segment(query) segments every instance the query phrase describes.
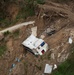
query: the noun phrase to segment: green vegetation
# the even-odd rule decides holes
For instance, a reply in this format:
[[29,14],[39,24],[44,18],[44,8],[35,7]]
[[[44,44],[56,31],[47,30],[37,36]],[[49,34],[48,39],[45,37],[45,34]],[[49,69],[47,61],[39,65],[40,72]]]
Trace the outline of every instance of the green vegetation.
[[0,56],[2,56],[6,50],[6,45],[0,45]]
[[17,16],[16,18],[18,19],[21,18],[26,19],[27,17],[35,15],[35,10],[33,9],[35,9],[34,5],[33,1],[34,2],[33,0],[24,0],[24,2],[21,2],[20,5],[20,11]]
[[17,30],[16,31],[12,33],[12,35],[14,38],[18,38],[20,32],[21,31]]
[[45,4],[45,0],[36,0],[38,4]]
[[10,37],[11,36],[16,39],[19,37],[20,30],[17,30],[12,33],[8,31],[3,33],[3,34],[5,37],[9,36]]
[[6,36],[7,36],[11,33],[8,31],[3,33],[5,37]]
[[57,70],[53,71],[52,75],[74,75],[74,44],[72,44],[70,52],[71,51],[72,52],[69,57],[66,61],[59,65]]

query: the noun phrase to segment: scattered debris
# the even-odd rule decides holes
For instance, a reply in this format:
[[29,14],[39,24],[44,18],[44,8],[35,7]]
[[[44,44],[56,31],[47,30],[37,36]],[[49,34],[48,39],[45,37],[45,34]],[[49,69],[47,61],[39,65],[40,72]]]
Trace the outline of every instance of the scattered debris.
[[53,52],[51,55],[52,60],[53,59],[55,59],[55,56]]
[[[44,9],[42,9],[41,13],[39,13],[41,9],[38,10],[39,15],[39,19],[38,16],[33,18],[36,22],[36,27],[34,27],[34,22],[30,22],[29,24],[31,25],[30,23],[33,23],[31,29],[31,26],[23,27],[20,29],[20,33],[19,37],[21,38],[15,39],[13,38],[11,34],[9,37],[4,37],[10,39],[5,40],[4,39],[4,44],[5,42],[8,48],[8,50],[7,55],[5,52],[5,56],[4,54],[3,58],[1,57],[0,59],[2,59],[0,62],[1,62],[0,64],[1,68],[0,66],[1,72],[0,70],[0,75],[3,74],[3,75],[7,75],[9,74],[5,72],[9,71],[8,68],[9,66],[10,68],[10,72],[12,71],[13,73],[8,75],[40,75],[42,74],[42,68],[41,70],[42,66],[46,63],[45,62],[51,62],[49,63],[54,65],[49,65],[48,63],[45,67],[45,69],[44,73],[50,73],[57,68],[57,65],[53,63],[57,63],[59,64],[67,59],[69,54],[68,55],[65,51],[69,52],[68,51],[67,49],[69,45],[68,43],[68,39],[66,38],[70,38],[67,36],[70,35],[71,39],[69,39],[70,42],[69,43],[71,44],[73,39],[74,29],[72,25],[74,23],[71,23],[67,17],[67,20],[64,13],[60,13],[62,12],[61,9],[65,10],[65,9],[63,6],[62,8],[59,6],[52,5],[48,4],[49,5],[46,5]],[[31,34],[31,30],[32,32],[33,37],[29,36],[23,43],[24,46],[28,48],[27,49],[29,48],[29,51],[31,51],[36,55],[43,55],[43,56],[40,56],[36,58],[37,57],[34,57],[25,51],[24,53],[23,50],[24,49],[20,44],[24,38],[27,38],[25,37]],[[46,51],[48,50],[48,46],[44,45],[47,44],[43,41],[45,40],[47,43],[48,45],[49,43],[50,49],[47,53]],[[72,33],[68,31],[64,31],[68,29],[68,28],[72,28],[69,30],[72,30]],[[39,37],[42,39],[36,38],[37,34],[37,29],[38,27],[38,37]],[[35,66],[34,68],[35,64],[39,65],[39,69],[37,69]],[[12,68],[10,67],[11,63],[15,62],[14,63],[16,63],[12,65]],[[13,27],[10,27],[10,29],[8,28],[6,28],[10,30],[12,28],[13,30]],[[70,11],[68,15],[70,16],[70,13],[72,16],[72,12],[71,14]],[[45,55],[42,54],[45,52],[46,52]],[[72,17],[73,18],[71,15],[70,19],[70,21]],[[24,26],[28,24],[28,23],[27,22]],[[14,30],[16,27],[17,26],[14,26]],[[51,54],[51,57],[50,61],[49,60]],[[22,24],[20,24],[18,25],[22,26]],[[13,39],[14,40],[9,40],[11,39],[10,38]],[[20,22],[23,21],[22,19]],[[41,71],[39,71],[40,68]],[[45,74],[44,74],[42,75],[47,75]],[[52,35],[54,36],[49,36]],[[44,40],[42,40],[43,38]],[[15,61],[14,60],[15,57]],[[28,18],[27,19],[28,21]],[[51,53],[50,52],[51,50]],[[5,73],[2,73],[3,72]]]
[[33,35],[36,36],[37,36],[37,25],[36,27],[32,27],[31,30]]
[[11,72],[12,70],[16,65],[13,63],[11,66],[10,70],[8,71]]
[[12,68],[14,68],[16,65],[13,63],[11,67]]
[[10,69],[10,71],[8,75],[24,75],[25,71],[24,69],[24,65],[21,61],[20,63],[16,63],[18,64],[12,69]]
[[44,40],[37,38],[33,35],[30,35],[22,44],[26,47],[27,47],[32,50],[29,50],[35,54],[43,55],[48,49],[48,44],[44,42]]
[[71,37],[69,37],[69,42],[68,40],[69,44],[72,44],[73,41]]
[[20,62],[20,59],[18,58],[16,58],[15,61]]
[[50,36],[56,32],[57,31],[53,30],[51,30],[53,31],[46,33]]
[[57,69],[57,65],[55,63],[53,69],[53,70]]
[[46,37],[43,35],[41,35],[40,38],[43,39]]
[[61,53],[58,53],[58,59],[61,55]]
[[44,73],[46,73],[51,74],[52,70],[52,67],[54,66],[47,64],[46,63]]

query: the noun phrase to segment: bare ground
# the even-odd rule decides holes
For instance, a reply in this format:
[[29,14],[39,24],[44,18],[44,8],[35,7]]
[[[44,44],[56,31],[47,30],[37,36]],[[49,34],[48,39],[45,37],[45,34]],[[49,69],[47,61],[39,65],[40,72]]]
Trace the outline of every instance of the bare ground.
[[[34,26],[37,26],[38,28],[38,37],[40,37],[44,31],[48,28],[55,28],[56,32],[56,33],[50,36],[45,36],[44,40],[48,43],[49,47],[49,49],[44,55],[40,56],[37,57],[31,54],[30,52],[26,51],[26,49],[21,45],[22,41],[26,39],[31,33],[31,27],[34,27],[31,25],[32,26],[27,26],[20,29],[20,33],[19,33],[18,37],[13,36],[15,35],[10,35],[6,37],[5,36],[6,44],[8,49],[5,53],[0,59],[0,75],[42,75],[44,70],[45,65],[46,63],[51,64],[55,64],[59,65],[61,62],[65,61],[68,57],[70,52],[69,50],[70,44],[68,42],[68,38],[71,36],[74,42],[74,24],[73,26],[74,18],[74,14],[69,8],[68,10],[68,6],[66,6],[54,3],[50,2],[52,3],[49,3],[44,5],[40,5],[41,11],[39,11],[43,13],[40,13],[38,17],[34,18],[36,22]],[[12,70],[11,72],[9,71],[11,66],[14,62],[16,65]],[[15,59],[17,57],[22,61],[20,62],[16,62]],[[42,18],[40,17],[44,14],[45,14],[47,15]]]

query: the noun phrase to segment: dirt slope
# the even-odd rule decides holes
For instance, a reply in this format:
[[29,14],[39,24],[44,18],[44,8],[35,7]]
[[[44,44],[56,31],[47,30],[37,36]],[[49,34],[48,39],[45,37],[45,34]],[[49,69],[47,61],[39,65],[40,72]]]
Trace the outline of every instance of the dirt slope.
[[[73,15],[74,16],[73,12],[70,12],[72,11],[67,8],[69,7],[65,7],[64,9],[64,5],[62,5],[54,3],[50,2],[52,3],[50,3],[43,5],[39,5],[40,9],[41,9],[38,16],[36,16],[32,19],[36,22],[34,26],[32,25],[31,27],[31,25],[24,27],[20,28],[19,33],[20,34],[16,36],[15,33],[9,35],[4,38],[4,39],[6,42],[7,48],[8,48],[4,55],[0,58],[0,75],[42,75],[44,71],[44,68],[46,63],[51,64],[55,64],[59,65],[60,63],[64,61],[68,58],[69,54],[71,51],[69,50],[70,44],[68,42],[69,37],[72,37],[74,43],[74,28],[73,21],[74,23],[74,19]],[[48,43],[49,47],[49,49],[44,55],[40,56],[37,57],[32,54],[25,49],[21,44],[23,41],[24,40],[31,34],[31,28],[35,26],[37,26],[38,32],[38,37],[42,36],[40,35],[45,35],[45,36],[44,40]],[[47,28],[54,28],[56,31],[57,32],[50,36],[46,33]],[[11,72],[10,70],[13,63],[17,64],[16,65],[12,70]],[[15,61],[15,60],[18,56],[19,60],[20,58],[20,62]],[[44,14],[46,15],[43,15]]]

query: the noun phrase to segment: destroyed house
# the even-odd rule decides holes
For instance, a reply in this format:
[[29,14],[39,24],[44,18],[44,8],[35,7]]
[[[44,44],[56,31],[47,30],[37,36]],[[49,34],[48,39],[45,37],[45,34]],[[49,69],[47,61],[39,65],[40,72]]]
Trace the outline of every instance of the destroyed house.
[[34,53],[36,55],[43,55],[48,49],[48,44],[44,42],[44,40],[38,38],[33,35],[30,35],[22,44],[26,47],[30,49],[30,52]]

